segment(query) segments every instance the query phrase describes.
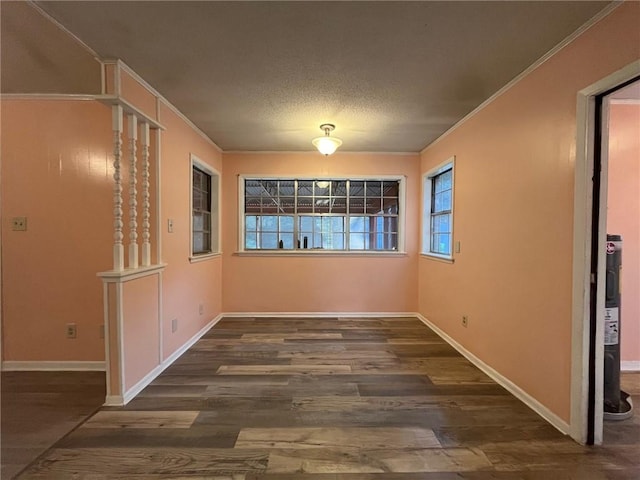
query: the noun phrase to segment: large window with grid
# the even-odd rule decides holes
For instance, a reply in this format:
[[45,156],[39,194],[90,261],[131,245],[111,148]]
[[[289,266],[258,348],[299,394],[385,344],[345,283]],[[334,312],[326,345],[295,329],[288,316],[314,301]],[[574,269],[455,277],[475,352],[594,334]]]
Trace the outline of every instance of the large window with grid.
[[191,236],[191,257],[201,257],[219,252],[218,230],[219,210],[219,175],[204,163],[192,156],[192,185],[191,205],[192,209]]
[[403,179],[289,179],[241,178],[241,184],[243,213],[242,250],[248,251],[261,250],[327,251],[399,251],[401,242],[400,221],[403,186]]
[[454,177],[454,160],[450,159],[442,165],[431,171],[424,176],[423,190],[424,194],[423,211],[423,229],[422,252],[429,255],[442,256],[448,258],[452,258],[453,226],[453,199]]

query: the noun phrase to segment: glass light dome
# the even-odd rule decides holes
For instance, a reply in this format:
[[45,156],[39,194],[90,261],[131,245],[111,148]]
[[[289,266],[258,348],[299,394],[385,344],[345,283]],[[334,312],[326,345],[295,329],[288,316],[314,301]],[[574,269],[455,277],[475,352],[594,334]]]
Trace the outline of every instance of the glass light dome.
[[342,145],[342,141],[338,138],[334,137],[330,137],[330,132],[334,130],[335,126],[331,124],[324,124],[319,127],[325,131],[325,136],[319,137],[312,140],[312,144],[317,148],[319,152],[327,156],[332,154]]

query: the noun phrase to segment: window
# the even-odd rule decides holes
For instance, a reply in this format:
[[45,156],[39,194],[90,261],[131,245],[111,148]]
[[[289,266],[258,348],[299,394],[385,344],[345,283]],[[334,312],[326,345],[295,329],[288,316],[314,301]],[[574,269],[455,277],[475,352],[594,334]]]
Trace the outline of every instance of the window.
[[423,205],[423,228],[422,253],[430,255],[452,258],[453,228],[453,199],[454,177],[454,159],[451,159],[425,175],[423,189],[424,194]]
[[200,257],[219,252],[218,234],[219,230],[219,174],[192,155],[192,193],[191,197],[192,221],[191,257]]
[[328,251],[398,251],[401,243],[399,227],[404,184],[402,179],[284,179],[240,178],[243,224],[241,250],[249,251],[260,250]]

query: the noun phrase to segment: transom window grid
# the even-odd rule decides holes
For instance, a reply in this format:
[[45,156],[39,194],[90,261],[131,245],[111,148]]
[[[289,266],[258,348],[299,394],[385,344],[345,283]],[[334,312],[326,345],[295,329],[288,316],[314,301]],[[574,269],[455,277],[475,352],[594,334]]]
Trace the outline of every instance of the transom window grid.
[[430,252],[438,254],[447,255],[451,255],[452,225],[452,205],[453,173],[452,169],[450,168],[432,177],[431,182],[431,201],[430,224]]
[[212,190],[212,179],[210,174],[195,166],[194,165],[192,175],[192,216],[192,253],[196,255],[210,253],[212,252],[211,236]]
[[398,227],[400,180],[349,180],[343,179],[321,180],[299,179],[245,179],[244,218],[245,240],[244,249],[249,250],[271,250],[276,249],[299,250],[363,250],[395,251],[398,247]]

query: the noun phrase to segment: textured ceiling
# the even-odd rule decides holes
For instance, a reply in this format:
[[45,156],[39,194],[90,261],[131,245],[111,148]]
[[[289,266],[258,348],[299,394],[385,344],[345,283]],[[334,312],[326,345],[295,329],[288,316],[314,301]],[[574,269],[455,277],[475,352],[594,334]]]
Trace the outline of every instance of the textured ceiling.
[[225,151],[312,151],[311,138],[320,135],[319,124],[327,122],[337,124],[334,134],[344,140],[342,151],[418,152],[605,7],[609,2],[566,1],[432,2],[185,2],[45,1],[37,4],[103,58],[120,58],[159,91]]

